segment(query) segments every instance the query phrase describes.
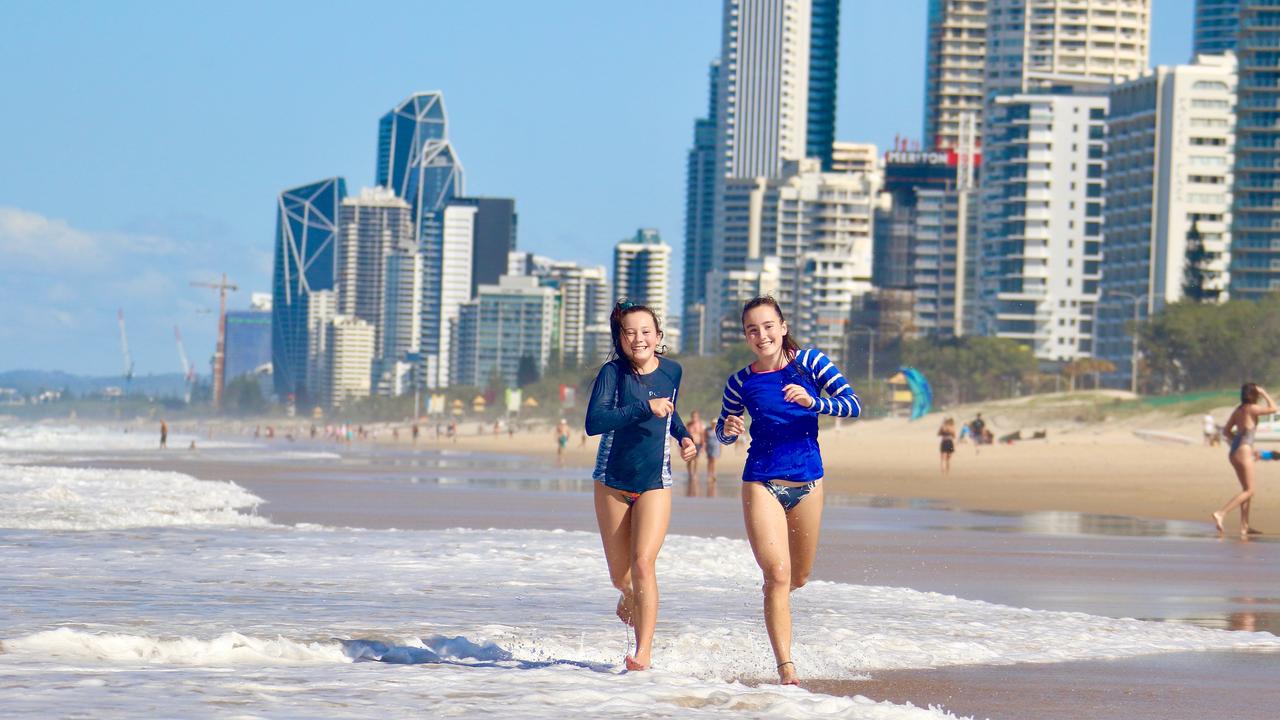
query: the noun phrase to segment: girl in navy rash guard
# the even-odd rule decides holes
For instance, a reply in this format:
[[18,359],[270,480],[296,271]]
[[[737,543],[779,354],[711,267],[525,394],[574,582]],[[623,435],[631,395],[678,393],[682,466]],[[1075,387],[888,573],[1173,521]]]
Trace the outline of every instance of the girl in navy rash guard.
[[857,418],[861,413],[861,403],[834,363],[816,348],[800,349],[791,338],[780,308],[770,296],[750,300],[743,309],[742,321],[747,342],[757,360],[728,378],[715,431],[721,443],[730,444],[745,432],[744,411],[752,414],[751,441],[743,474],[742,500],[747,533],[755,557],[764,574],[764,612],[766,626],[782,684],[798,684],[795,666],[791,659],[791,623],[789,593],[806,583],[815,558],[823,508],[823,466],[818,444],[818,414]]
[[595,379],[586,415],[586,430],[589,435],[602,435],[595,470],[595,509],[611,579],[621,595],[617,605],[617,617],[635,630],[636,652],[624,659],[628,670],[646,670],[649,666],[658,605],[655,561],[665,538],[671,514],[671,476],[668,434],[680,442],[682,458],[687,462],[697,453],[696,445],[674,409],[682,372],[680,365],[659,356],[662,333],[655,313],[649,308],[623,301],[617,304],[609,317],[615,357],[603,366]]

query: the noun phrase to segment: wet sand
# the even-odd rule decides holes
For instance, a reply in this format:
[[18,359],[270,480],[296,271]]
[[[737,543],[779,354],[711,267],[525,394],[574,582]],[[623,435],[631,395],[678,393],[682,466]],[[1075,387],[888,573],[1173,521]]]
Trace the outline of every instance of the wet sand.
[[[1216,539],[1202,524],[1071,513],[984,513],[949,509],[935,501],[834,495],[828,505],[814,579],[912,588],[1021,607],[1196,624],[1215,628],[1280,632],[1280,544],[1267,538],[1249,542]],[[595,530],[586,469],[556,468],[543,459],[508,454],[475,456],[451,449],[447,452],[363,445],[344,450],[342,460],[227,462],[214,453],[167,453],[134,460],[91,464],[177,470],[205,479],[234,481],[268,501],[259,512],[277,522],[380,528],[426,529],[454,527]],[[1165,654],[1133,659],[1036,665],[970,666],[925,670],[877,671],[869,681],[807,680],[810,689],[922,705],[939,705],[959,715],[999,718],[1200,718],[1221,715],[1262,719],[1280,716],[1280,653],[1233,652]],[[739,504],[734,497],[691,498],[676,494],[671,533],[743,537]],[[796,598],[796,620],[803,623],[803,590]]]

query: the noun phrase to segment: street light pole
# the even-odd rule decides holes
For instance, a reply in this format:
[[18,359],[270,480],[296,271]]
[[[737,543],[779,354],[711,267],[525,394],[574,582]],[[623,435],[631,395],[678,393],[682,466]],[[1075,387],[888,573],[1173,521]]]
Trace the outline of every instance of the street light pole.
[[1130,389],[1132,394],[1137,395],[1138,349],[1137,331],[1140,319],[1139,314],[1139,304],[1143,297],[1132,293],[1117,291],[1108,291],[1113,296],[1129,298],[1132,302],[1133,310],[1133,327],[1131,331],[1131,360]]

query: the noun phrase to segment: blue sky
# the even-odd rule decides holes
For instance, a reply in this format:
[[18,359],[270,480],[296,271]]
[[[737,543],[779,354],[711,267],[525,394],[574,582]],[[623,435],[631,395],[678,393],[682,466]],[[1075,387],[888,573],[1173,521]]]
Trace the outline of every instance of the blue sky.
[[[172,326],[181,325],[192,360],[207,374],[214,343],[214,293],[188,285],[226,272],[240,287],[229,306],[247,307],[249,291],[269,291],[276,195],[281,189],[335,175],[345,176],[353,192],[374,180],[377,118],[414,90],[443,90],[469,194],[516,197],[520,248],[559,258],[609,265],[612,243],[642,227],[657,227],[679,254],[682,244],[685,160],[694,120],[706,111],[706,67],[719,51],[720,0],[649,0],[635,4],[594,0],[340,3],[332,2],[112,3],[9,0],[0,5],[0,109],[0,369],[39,368],[103,375],[121,372],[116,308],[125,310],[137,373],[178,371]],[[843,0],[836,137],[888,146],[896,135],[920,136],[926,0]],[[1153,0],[1152,64],[1184,63],[1189,56],[1193,0]]]

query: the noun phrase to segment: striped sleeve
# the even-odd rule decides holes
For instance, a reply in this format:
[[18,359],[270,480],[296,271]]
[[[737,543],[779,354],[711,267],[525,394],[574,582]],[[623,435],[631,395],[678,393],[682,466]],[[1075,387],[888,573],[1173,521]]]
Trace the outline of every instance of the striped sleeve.
[[824,353],[814,348],[808,348],[802,352],[797,359],[808,374],[819,394],[825,392],[827,397],[816,397],[815,412],[840,417],[860,417],[862,409],[861,401],[838,368]]
[[731,444],[737,441],[737,436],[726,435],[724,431],[725,420],[730,416],[742,416],[746,410],[741,397],[742,383],[747,372],[745,368],[728,378],[722,398],[722,407],[721,412],[716,422],[715,428],[717,437],[722,444]]

